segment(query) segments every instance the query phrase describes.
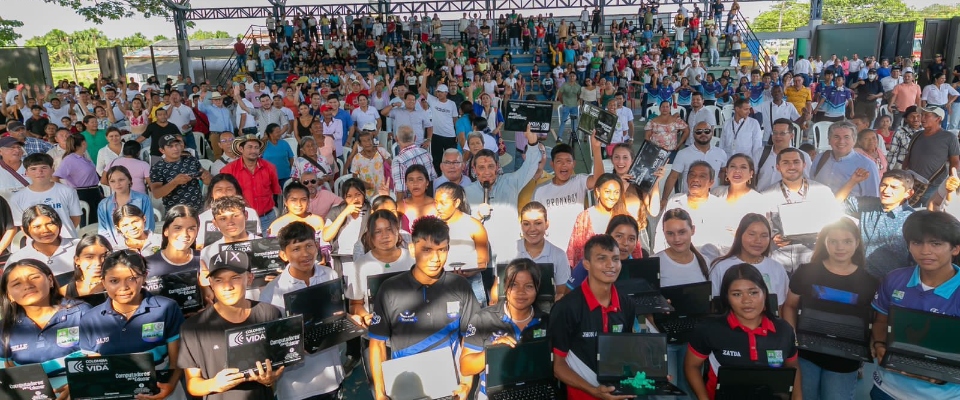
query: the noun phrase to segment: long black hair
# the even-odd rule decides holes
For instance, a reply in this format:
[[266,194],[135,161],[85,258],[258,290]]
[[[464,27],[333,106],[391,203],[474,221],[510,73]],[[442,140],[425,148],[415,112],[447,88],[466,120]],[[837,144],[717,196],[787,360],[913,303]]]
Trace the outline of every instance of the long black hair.
[[236,191],[238,196],[243,196],[242,189],[239,183],[233,175],[222,173],[212,176],[210,183],[207,187],[208,189],[204,199],[203,206],[204,210],[210,209],[213,199],[213,192],[212,188],[218,183],[225,181],[232,184]]
[[18,267],[27,267],[35,269],[46,277],[51,281],[50,291],[48,293],[49,306],[59,305],[64,297],[60,295],[59,285],[51,269],[46,264],[34,259],[23,259],[7,265],[5,267],[0,275],[0,330],[2,330],[3,349],[2,350],[3,358],[10,359],[10,350],[9,341],[20,309],[19,305],[10,300],[7,290],[11,273]]
[[[721,261],[735,257],[739,257],[743,249],[743,242],[742,238],[749,226],[758,222],[763,224],[772,238],[772,231],[768,220],[762,215],[754,213],[747,213],[741,220],[735,234],[734,240],[728,252],[724,255],[714,260],[711,265],[711,269],[715,267]],[[769,256],[770,252],[770,245],[769,242],[767,247],[762,254],[765,257]]]
[[746,263],[741,263],[733,266],[724,273],[721,283],[719,296],[720,300],[720,314],[726,314],[732,311],[729,299],[729,289],[733,282],[737,280],[747,280],[752,282],[760,288],[764,294],[763,305],[763,314],[769,319],[774,320],[776,316],[773,311],[766,307],[766,300],[769,296],[769,290],[760,271],[753,265]]
[[[108,254],[113,251],[111,243],[104,237],[100,235],[95,235],[91,234],[83,237],[76,245],[75,257],[80,257],[81,253],[87,248],[96,245],[106,248]],[[79,282],[84,279],[83,272],[79,265],[74,261],[74,281]]]
[[[162,225],[161,231],[162,240],[161,245],[161,249],[165,249],[169,242],[166,232],[166,228],[178,218],[191,218],[198,224],[198,232],[202,229],[200,226],[197,210],[189,206],[180,204],[170,208],[165,213]],[[190,243],[190,248],[194,247],[195,243]],[[195,236],[194,242],[197,240]]]
[[451,182],[444,182],[435,190],[434,197],[438,197],[441,192],[449,194],[453,200],[457,200],[461,203],[457,208],[459,211],[465,214],[470,214],[470,210],[466,200],[466,196],[464,188],[459,184]]

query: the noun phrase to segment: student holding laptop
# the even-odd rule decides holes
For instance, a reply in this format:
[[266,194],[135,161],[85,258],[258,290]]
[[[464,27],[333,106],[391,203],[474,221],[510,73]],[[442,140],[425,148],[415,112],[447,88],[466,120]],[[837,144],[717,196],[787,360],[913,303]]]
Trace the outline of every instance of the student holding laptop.
[[[52,387],[60,398],[69,398],[64,358],[80,351],[79,329],[81,318],[91,308],[85,302],[61,297],[59,286],[48,264],[32,259],[27,259],[16,262],[8,263],[0,276],[0,332],[3,337],[0,350],[0,363],[15,366],[31,364],[42,364]],[[39,347],[35,344],[41,341],[57,345]]]
[[553,370],[556,377],[567,386],[567,396],[568,400],[603,399],[625,399],[633,396],[613,396],[614,387],[601,385],[597,379],[598,364],[597,357],[597,334],[605,333],[635,332],[636,314],[633,301],[619,292],[614,284],[621,270],[620,253],[616,239],[609,235],[596,235],[587,240],[583,250],[584,258],[583,265],[588,274],[587,279],[558,301],[551,310],[549,336],[553,344],[554,358]]
[[[798,368],[796,338],[792,327],[785,321],[776,317],[771,310],[766,307],[769,291],[760,271],[751,264],[741,263],[732,266],[723,274],[720,289],[721,315],[702,322],[691,337],[684,364],[685,375],[695,397],[699,399],[715,399],[718,382],[718,369],[722,366],[776,368]],[[795,375],[792,396],[793,400],[802,400],[800,372]],[[702,367],[709,357],[710,361],[707,382],[702,379]]]
[[247,271],[249,260],[245,252],[226,250],[211,256],[209,267],[209,280],[215,303],[186,321],[181,328],[181,345],[177,365],[184,369],[188,394],[210,400],[257,400],[274,398],[273,386],[283,374],[285,367],[274,370],[269,359],[257,363],[257,369],[247,377],[236,368],[227,366],[227,342],[224,330],[280,319],[282,314],[275,306],[265,303],[245,299],[247,286],[254,279]]
[[[882,361],[887,350],[888,315],[892,306],[960,317],[960,295],[957,290],[960,285],[960,268],[951,262],[960,252],[960,221],[948,213],[922,210],[909,215],[903,225],[903,236],[909,247],[911,257],[917,261],[917,265],[893,270],[882,281],[872,305],[876,313],[873,325],[873,348],[878,362]],[[877,367],[871,398],[880,400],[895,399],[944,399],[960,397],[960,384],[939,382],[919,376],[890,371],[883,367]]]
[[[338,279],[337,273],[330,268],[322,265],[316,260],[319,251],[315,238],[316,232],[307,222],[295,221],[280,229],[278,235],[280,246],[280,258],[287,262],[287,266],[281,274],[262,289],[260,297],[261,302],[271,304],[283,311],[285,306],[283,294]],[[276,393],[280,398],[289,399],[334,400],[339,397],[340,385],[344,376],[338,347],[333,347],[313,354],[305,354],[304,362],[289,366],[277,384]]]
[[[382,285],[373,302],[373,312],[369,324],[371,372],[376,400],[388,399],[382,365],[388,358],[386,343],[390,340],[392,353],[390,358],[397,359],[439,349],[450,348],[450,358],[467,331],[467,321],[480,306],[468,281],[461,276],[444,271],[450,241],[449,226],[437,217],[425,216],[414,222],[412,236],[416,263],[412,269],[389,279]],[[470,388],[469,383],[464,383],[451,395],[458,399],[464,399]]]
[[477,400],[485,400],[487,396],[484,371],[487,365],[484,346],[502,344],[514,347],[520,342],[547,337],[549,315],[539,310],[534,304],[541,284],[540,268],[529,257],[512,260],[506,267],[504,280],[506,301],[500,304],[485,308],[472,316],[465,335],[464,348],[460,357],[460,370],[462,375],[469,376],[480,374],[481,381]]
[[148,352],[152,354],[155,367],[158,373],[167,372],[166,376],[158,376],[159,392],[154,399],[187,399],[180,383],[181,370],[176,366],[180,345],[180,330],[184,317],[177,302],[165,297],[152,295],[142,287],[148,274],[144,257],[134,250],[126,249],[108,255],[101,268],[100,275],[109,300],[93,308],[84,317],[80,325],[80,347],[85,354],[108,355]]
[[[837,309],[863,311],[858,317],[865,318],[869,313],[869,306],[879,282],[865,270],[864,248],[857,225],[849,219],[843,218],[823,228],[818,236],[811,262],[800,266],[791,278],[788,295],[783,307],[783,318],[798,330],[798,312],[801,302],[823,304],[824,311],[833,312]],[[845,358],[800,349],[799,365],[803,376],[803,390],[809,398],[834,399],[852,399],[857,385],[857,377],[861,362]]]

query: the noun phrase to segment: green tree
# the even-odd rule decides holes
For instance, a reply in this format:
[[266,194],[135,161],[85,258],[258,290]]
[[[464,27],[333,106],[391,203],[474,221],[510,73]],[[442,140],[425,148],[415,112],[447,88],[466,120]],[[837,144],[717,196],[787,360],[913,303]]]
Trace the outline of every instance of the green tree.
[[168,39],[166,36],[162,35],[155,35],[153,39],[154,42],[165,40],[169,40]]
[[5,20],[0,17],[0,46],[9,46],[13,45],[15,41],[21,37],[21,35],[16,33],[15,28],[22,27],[23,25],[22,21],[12,20]]
[[138,32],[130,36],[126,37],[113,41],[113,45],[118,45],[127,48],[140,48],[148,46],[153,42],[148,38],[141,33]]
[[25,46],[46,46],[53,64],[67,64],[72,60],[77,63],[90,63],[96,60],[96,48],[110,46],[111,42],[104,33],[93,27],[88,29],[74,32],[69,34],[59,29],[54,29],[41,36],[31,38],[26,41]]
[[[823,7],[823,24],[848,24],[883,21],[888,22],[918,20],[920,14],[917,10],[910,8],[901,0],[825,0]],[[810,3],[799,3],[795,0],[788,0],[776,4],[756,17],[751,24],[751,29],[761,32],[769,32],[778,31],[778,25],[784,31],[790,31],[809,24]]]
[[[106,20],[117,20],[138,15],[148,18],[155,16],[168,17],[170,13],[163,0],[102,0],[92,1],[70,0],[43,0],[44,2],[74,9],[78,15],[82,16],[88,21],[101,24]],[[181,0],[174,3],[186,3]]]
[[795,0],[788,0],[774,5],[770,10],[763,12],[754,19],[750,24],[751,29],[758,32],[792,31],[808,24],[810,7],[809,3],[799,3]]
[[229,38],[233,37],[230,34],[224,31],[219,31],[213,32],[201,30],[198,30],[188,35],[189,40],[219,39]]

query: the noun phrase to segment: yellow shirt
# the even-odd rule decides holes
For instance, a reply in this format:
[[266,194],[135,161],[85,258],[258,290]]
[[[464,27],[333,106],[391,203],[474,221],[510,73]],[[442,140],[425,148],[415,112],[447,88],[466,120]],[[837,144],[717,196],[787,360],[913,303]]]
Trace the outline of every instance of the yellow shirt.
[[783,91],[787,101],[795,106],[798,113],[803,114],[803,111],[806,107],[807,102],[812,101],[811,93],[809,88],[798,88],[794,86],[790,86]]
[[165,104],[161,102],[161,103],[157,105],[152,108],[149,116],[150,120],[150,122],[155,122],[157,121],[156,116],[156,112],[158,109],[166,107],[166,104]]
[[532,196],[536,188],[536,187],[553,179],[553,174],[548,172],[544,171],[538,179],[534,179],[529,182],[523,187],[518,196],[518,204],[517,211],[521,210],[525,205],[532,201]]

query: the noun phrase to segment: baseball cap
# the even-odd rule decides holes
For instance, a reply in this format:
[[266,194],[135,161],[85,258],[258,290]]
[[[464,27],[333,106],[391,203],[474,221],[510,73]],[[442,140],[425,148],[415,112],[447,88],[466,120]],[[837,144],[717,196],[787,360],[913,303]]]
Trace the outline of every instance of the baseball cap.
[[443,93],[449,92],[447,85],[443,84],[439,84],[436,88],[436,90],[434,91],[441,92],[445,92]]
[[18,121],[12,121],[8,123],[7,122],[6,127],[8,131],[14,131],[20,129],[26,129],[24,124],[22,122]]
[[377,127],[375,122],[369,122],[365,124],[361,127],[362,132],[363,131],[376,131]]
[[876,73],[878,72],[876,68],[870,68],[868,71],[868,73]]
[[945,113],[943,109],[937,106],[926,106],[921,109],[922,113],[927,113],[936,114],[941,120],[945,117]]
[[321,105],[320,110],[321,112],[325,112],[333,109],[329,106],[325,104],[323,105]]
[[161,137],[160,138],[158,144],[162,149],[171,143],[177,141],[183,142],[183,139],[178,135],[170,134],[168,134]]
[[222,270],[228,270],[240,274],[248,272],[249,258],[245,252],[230,250],[224,250],[214,255],[210,260],[209,273],[211,276]]
[[24,146],[23,142],[15,138],[10,136],[8,136],[0,138],[0,148],[7,147],[11,147],[15,144],[17,145]]

